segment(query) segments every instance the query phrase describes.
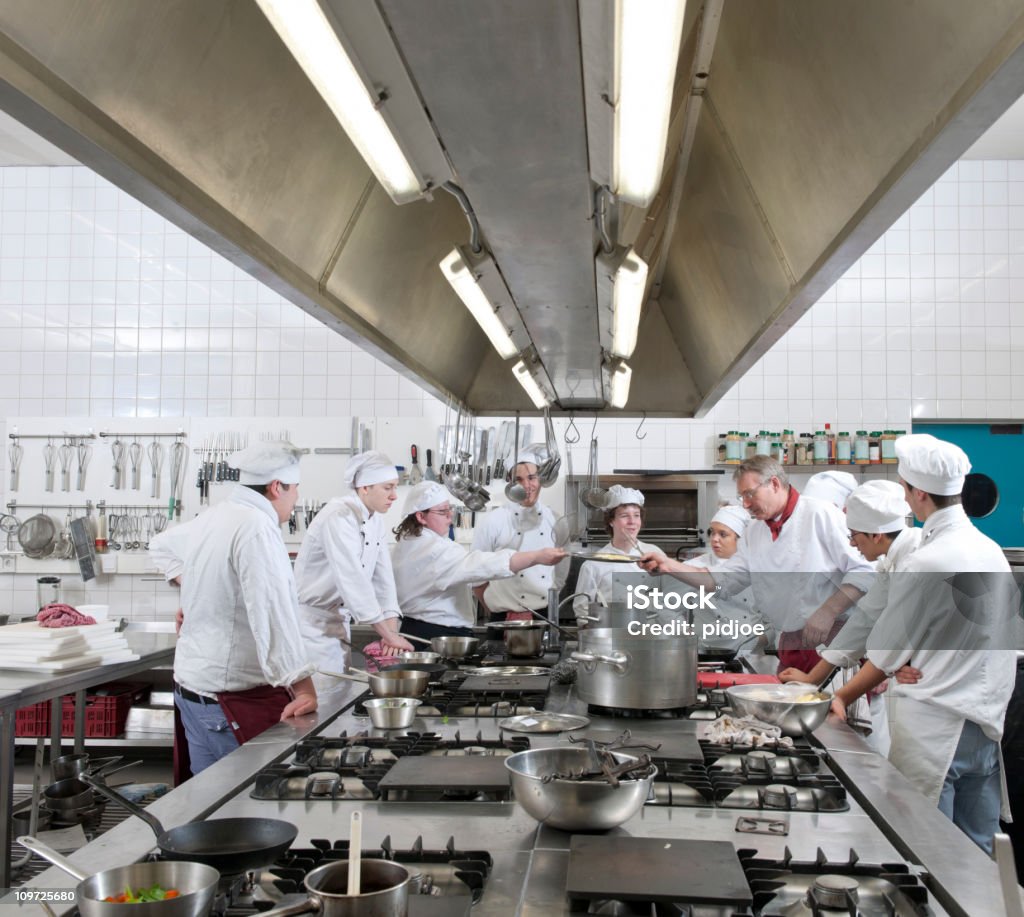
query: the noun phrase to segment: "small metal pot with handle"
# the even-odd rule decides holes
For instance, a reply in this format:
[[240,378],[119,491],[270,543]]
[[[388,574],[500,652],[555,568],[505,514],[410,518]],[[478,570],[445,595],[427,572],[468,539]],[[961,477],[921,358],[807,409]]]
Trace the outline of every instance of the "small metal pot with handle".
[[537,657],[543,654],[543,635],[549,625],[545,622],[533,620],[513,620],[515,621],[493,622],[488,624],[489,628],[503,630],[507,655],[520,658]]
[[407,917],[411,878],[410,871],[400,864],[390,861],[363,858],[360,863],[360,895],[352,896],[347,894],[349,865],[347,860],[332,862],[311,871],[303,881],[309,896],[305,901],[266,912],[261,917],[284,917],[305,913],[315,913],[323,917]]

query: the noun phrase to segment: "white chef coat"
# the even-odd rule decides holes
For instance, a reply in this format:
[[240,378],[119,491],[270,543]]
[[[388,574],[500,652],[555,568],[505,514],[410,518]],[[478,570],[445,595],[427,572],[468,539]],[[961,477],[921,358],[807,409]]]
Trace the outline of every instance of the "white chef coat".
[[476,623],[471,584],[511,577],[510,560],[516,552],[510,548],[494,552],[470,550],[425,527],[419,536],[403,536],[397,541],[392,553],[392,562],[399,604],[404,616],[447,627],[471,627]]
[[[615,575],[643,573],[640,568],[623,564],[594,561],[585,561],[580,568],[577,579],[576,592],[585,594],[576,596],[573,603],[574,612],[579,615],[586,613],[591,602],[601,602],[608,604],[614,600],[614,579]],[[653,545],[638,541],[634,547],[627,551],[617,548],[611,542],[596,550],[601,553],[612,553],[638,557],[646,553],[656,552],[661,553],[660,549]]]
[[191,525],[181,593],[184,620],[175,651],[174,676],[178,685],[209,697],[223,691],[240,691],[263,685],[287,686],[311,675],[314,670],[299,630],[295,584],[276,512],[266,497],[237,484],[226,501],[210,509]]
[[[727,622],[734,621],[751,626],[759,624],[765,625],[767,631],[770,625],[755,607],[753,591],[747,588],[732,596],[714,596],[713,601],[716,610],[712,612],[708,610],[698,613],[697,618],[713,617],[715,621]],[[757,644],[759,638],[755,636],[740,636],[733,638],[718,636],[705,640],[698,620],[699,649],[717,649],[738,650],[744,647],[751,648]],[[713,571],[725,563],[727,559],[718,558],[712,551],[687,561],[691,565]]]
[[[491,552],[503,550],[532,551],[554,546],[553,528],[555,521],[552,511],[538,502],[531,508],[508,503],[487,511],[475,526],[472,546],[474,550]],[[536,564],[505,579],[490,581],[484,594],[484,602],[491,612],[537,610],[547,607],[548,588],[557,588],[558,582],[554,568]],[[486,582],[482,576],[479,582]]]
[[871,584],[873,565],[849,544],[848,531],[843,513],[830,503],[801,495],[790,518],[783,525],[778,539],[773,541],[768,524],[757,519],[748,524],[735,554],[712,572],[721,598],[730,598],[749,587],[753,590],[755,605],[779,634],[801,630],[810,616],[844,583],[866,592]]
[[[998,617],[1000,608],[1015,609],[1019,602],[1007,562],[1000,547],[974,527],[959,504],[934,512],[923,525],[920,546],[890,580],[888,606],[868,638],[867,659],[889,674],[908,662],[923,673],[918,684],[893,686],[891,760],[919,790],[936,803],[966,719],[976,723],[990,740],[1000,741],[1006,708],[1013,690],[1016,673],[1016,655],[1000,626],[1009,622]],[[984,578],[991,593],[975,600],[950,584],[953,573],[992,572],[1001,575]]]
[[152,537],[149,542],[148,551],[151,562],[168,582],[182,575],[184,568],[184,559],[199,516],[197,518],[184,523],[179,523]]
[[890,574],[902,570],[907,560],[920,544],[922,529],[915,527],[905,527],[893,541],[885,555],[876,561],[876,575],[868,592],[858,601],[847,622],[827,647],[819,646],[817,650],[820,656],[834,666],[847,667],[855,665],[865,656],[868,637],[888,603]]
[[347,657],[338,638],[350,639],[349,622],[353,619],[360,624],[374,624],[400,615],[390,557],[386,542],[386,525],[383,514],[371,513],[356,493],[330,500],[316,516],[306,532],[295,563],[302,633],[318,667],[341,672]]

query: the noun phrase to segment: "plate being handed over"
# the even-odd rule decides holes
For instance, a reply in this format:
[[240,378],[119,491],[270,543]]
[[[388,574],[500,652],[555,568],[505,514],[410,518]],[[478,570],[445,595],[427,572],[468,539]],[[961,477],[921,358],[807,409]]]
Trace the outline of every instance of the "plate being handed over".
[[615,552],[605,551],[576,551],[574,552],[567,552],[567,556],[589,561],[595,561],[604,563],[631,564],[635,565],[640,557]]

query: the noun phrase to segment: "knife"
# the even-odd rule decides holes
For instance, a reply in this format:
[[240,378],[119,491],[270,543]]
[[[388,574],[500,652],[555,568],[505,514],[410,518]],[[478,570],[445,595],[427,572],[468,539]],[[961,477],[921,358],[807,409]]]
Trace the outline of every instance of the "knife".
[[421,482],[424,476],[418,462],[418,454],[417,447],[414,443],[411,447],[411,467],[409,475],[409,483],[414,486]]

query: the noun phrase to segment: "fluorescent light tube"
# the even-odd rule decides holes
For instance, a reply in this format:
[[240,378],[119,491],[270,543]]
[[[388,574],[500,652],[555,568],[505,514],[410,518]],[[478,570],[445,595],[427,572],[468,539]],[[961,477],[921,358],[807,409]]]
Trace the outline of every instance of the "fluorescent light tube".
[[660,185],[686,0],[615,0],[615,35],[613,175],[613,190],[619,199],[643,208],[650,205]]
[[626,363],[621,361],[611,367],[609,374],[610,378],[609,403],[611,407],[620,409],[625,407],[628,402],[632,370]]
[[481,327],[502,359],[507,359],[515,355],[518,351],[507,329],[500,320],[493,305],[484,292],[479,283],[475,271],[457,247],[439,263],[445,277]]
[[513,366],[513,371],[517,379],[527,393],[536,408],[542,409],[550,404],[550,400],[545,394],[531,374],[524,361],[521,360]]
[[612,351],[614,355],[625,359],[631,357],[636,346],[640,318],[648,271],[648,265],[631,247],[615,272],[613,279],[612,307],[613,311]]
[[421,197],[420,182],[376,106],[378,100],[372,97],[342,45],[317,0],[257,0],[258,5],[341,125],[378,180],[396,203],[404,203]]

